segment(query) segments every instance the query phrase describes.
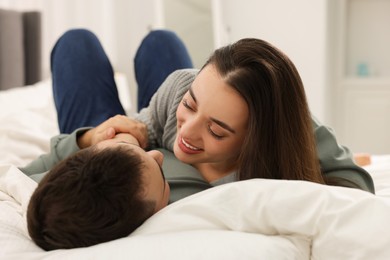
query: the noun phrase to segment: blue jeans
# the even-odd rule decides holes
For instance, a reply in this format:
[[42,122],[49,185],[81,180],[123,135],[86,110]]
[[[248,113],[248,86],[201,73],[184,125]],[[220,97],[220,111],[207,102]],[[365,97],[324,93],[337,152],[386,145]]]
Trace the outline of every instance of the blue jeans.
[[[96,126],[113,116],[119,114],[126,114],[120,102],[111,64],[98,39],[92,32],[83,29],[69,30],[58,40],[51,53],[51,66],[53,85],[53,95],[58,117],[59,128],[61,133],[70,133],[79,127],[90,126]],[[157,30],[149,33],[143,40],[136,54],[134,61],[135,74],[138,87],[138,110],[148,105],[152,96],[169,74],[178,69],[192,68],[191,59],[182,41],[172,32],[164,30]]]

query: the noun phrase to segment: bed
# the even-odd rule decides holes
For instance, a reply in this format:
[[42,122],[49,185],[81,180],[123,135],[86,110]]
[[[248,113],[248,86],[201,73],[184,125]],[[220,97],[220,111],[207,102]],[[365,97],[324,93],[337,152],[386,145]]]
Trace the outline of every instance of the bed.
[[[366,168],[373,176],[377,192],[376,196],[362,191],[338,187],[331,187],[300,181],[264,180],[252,180],[223,185],[188,197],[170,205],[152,217],[128,237],[89,247],[69,250],[44,251],[34,244],[28,234],[26,224],[26,209],[31,195],[37,184],[18,170],[17,166],[23,166],[41,154],[48,151],[50,137],[59,133],[52,96],[50,78],[31,84],[21,84],[10,89],[0,91],[0,259],[186,259],[390,259],[390,155],[373,156],[372,161]],[[130,100],[126,78],[120,74],[115,74],[120,96],[127,111],[131,110]]]
[[[52,95],[50,78],[29,86],[0,91],[0,259],[52,259],[66,258],[92,259],[123,258],[148,259],[305,259],[389,259],[390,255],[390,175],[390,157],[385,155],[373,156],[371,165],[365,167],[374,177],[377,196],[359,190],[337,187],[331,187],[300,181],[262,180],[253,180],[224,185],[191,196],[170,205],[155,215],[128,237],[86,248],[45,252],[33,243],[28,235],[26,225],[26,209],[30,197],[37,184],[17,169],[39,155],[48,151],[49,138],[58,133],[58,129]],[[117,73],[116,78],[121,98],[127,86],[125,78]]]

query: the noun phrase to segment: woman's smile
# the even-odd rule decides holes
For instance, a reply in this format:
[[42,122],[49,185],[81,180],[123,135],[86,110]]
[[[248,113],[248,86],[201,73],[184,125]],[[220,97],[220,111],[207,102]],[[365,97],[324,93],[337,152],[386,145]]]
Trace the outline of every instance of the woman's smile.
[[185,141],[181,136],[178,136],[178,145],[181,150],[185,153],[190,154],[196,154],[202,152],[202,149],[194,146]]

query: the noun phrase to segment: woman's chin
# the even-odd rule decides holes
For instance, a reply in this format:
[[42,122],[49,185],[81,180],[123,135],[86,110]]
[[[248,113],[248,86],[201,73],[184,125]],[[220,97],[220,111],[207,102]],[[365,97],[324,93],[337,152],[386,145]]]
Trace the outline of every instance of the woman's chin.
[[175,143],[173,149],[173,151],[175,155],[175,157],[181,161],[184,159],[185,161],[185,156],[184,154],[178,146],[176,142]]
[[184,163],[191,164],[192,162],[191,163],[189,156],[190,158],[190,156],[184,153],[177,144],[176,141],[173,148],[173,151],[175,155],[175,157],[179,160]]

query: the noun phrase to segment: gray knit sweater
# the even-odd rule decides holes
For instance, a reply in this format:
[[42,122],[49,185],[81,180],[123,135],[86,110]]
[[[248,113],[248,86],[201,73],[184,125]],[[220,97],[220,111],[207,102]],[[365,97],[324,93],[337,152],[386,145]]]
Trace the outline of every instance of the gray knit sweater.
[[164,148],[170,151],[173,151],[173,146],[176,135],[176,110],[184,95],[189,89],[197,74],[198,70],[192,69],[188,70],[180,70],[172,73],[165,81],[153,97],[148,107],[141,110],[139,114],[135,117],[139,120],[143,122],[148,126],[149,142],[151,148],[160,147]]

